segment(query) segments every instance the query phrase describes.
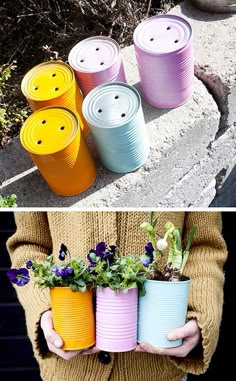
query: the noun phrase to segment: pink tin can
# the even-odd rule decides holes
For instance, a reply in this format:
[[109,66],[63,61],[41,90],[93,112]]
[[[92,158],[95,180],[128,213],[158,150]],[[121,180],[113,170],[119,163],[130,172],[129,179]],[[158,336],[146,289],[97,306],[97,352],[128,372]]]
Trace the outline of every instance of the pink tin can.
[[119,46],[116,41],[110,38],[102,36],[91,37],[81,41],[73,47],[69,54],[68,60],[71,67],[74,69],[77,80],[84,96],[85,96],[94,88],[101,84],[115,81],[126,82],[125,74]]
[[141,83],[143,98],[150,104],[155,107],[162,108],[175,108],[185,103],[191,99],[193,93],[194,65],[192,35],[192,29],[189,23],[183,18],[169,14],[150,17],[138,25],[134,32],[134,45]]

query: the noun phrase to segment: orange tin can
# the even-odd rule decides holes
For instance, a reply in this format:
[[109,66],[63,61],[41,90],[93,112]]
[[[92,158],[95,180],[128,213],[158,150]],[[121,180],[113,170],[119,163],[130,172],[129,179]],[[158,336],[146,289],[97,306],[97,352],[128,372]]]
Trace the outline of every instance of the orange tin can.
[[78,119],[72,111],[63,107],[47,107],[37,111],[27,118],[20,131],[20,140],[22,145],[30,154],[34,162],[51,189],[56,193],[65,196],[70,196],[79,194],[89,188],[96,178],[96,167],[95,162],[86,142],[85,138],[79,127]]
[[89,128],[83,116],[82,109],[83,96],[78,86],[73,69],[68,65],[60,61],[49,61],[37,65],[27,72],[22,81],[21,85],[21,89],[31,108],[34,111],[50,106],[60,106],[68,108],[76,114],[78,118],[80,126],[85,136],[89,133]]
[[69,287],[57,287],[50,289],[51,303],[54,329],[61,337],[63,339],[64,345],[62,349],[67,350],[77,350],[89,348],[95,344],[95,322],[92,299],[92,292],[88,289],[84,292],[77,291],[73,292]]

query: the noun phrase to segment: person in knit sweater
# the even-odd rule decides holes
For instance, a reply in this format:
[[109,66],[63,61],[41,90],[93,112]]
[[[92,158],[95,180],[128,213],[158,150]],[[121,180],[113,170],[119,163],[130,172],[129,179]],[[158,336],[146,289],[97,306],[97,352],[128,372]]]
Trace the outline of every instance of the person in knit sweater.
[[[180,381],[186,373],[199,374],[204,373],[208,367],[217,344],[222,312],[224,275],[223,268],[227,255],[226,246],[221,233],[221,214],[217,212],[164,212],[157,212],[159,232],[164,235],[164,225],[169,220],[182,229],[184,243],[193,225],[197,224],[197,230],[194,237],[185,271],[185,275],[191,278],[187,322],[183,327],[172,330],[169,334],[169,339],[183,338],[183,344],[177,348],[161,349],[152,347],[147,343],[140,343],[135,350],[123,353],[113,353],[99,352],[96,347],[82,351],[70,351],[66,352],[61,349],[62,341],[58,334],[54,331],[50,306],[49,290],[35,288],[32,282],[23,287],[16,288],[19,299],[25,311],[28,334],[33,346],[34,354],[39,364],[41,377],[45,381],[146,381]],[[75,257],[79,255],[86,257],[89,249],[95,246],[97,242],[103,240],[110,244],[116,244],[124,255],[130,253],[142,253],[147,237],[139,224],[149,219],[149,213],[144,211],[106,212],[50,211],[52,212],[15,212],[16,232],[7,242],[8,251],[14,268],[23,267],[30,258],[43,262],[50,253],[58,254],[58,249],[63,241],[70,249],[71,255]],[[164,267],[166,256],[161,259],[160,267]]]

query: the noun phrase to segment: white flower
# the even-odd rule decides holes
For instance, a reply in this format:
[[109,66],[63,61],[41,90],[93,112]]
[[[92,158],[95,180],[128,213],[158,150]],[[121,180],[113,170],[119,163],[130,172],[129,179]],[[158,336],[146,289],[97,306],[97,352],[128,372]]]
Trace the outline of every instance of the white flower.
[[167,239],[159,239],[157,242],[157,248],[160,250],[165,250],[167,248],[168,244],[169,243],[165,240]]

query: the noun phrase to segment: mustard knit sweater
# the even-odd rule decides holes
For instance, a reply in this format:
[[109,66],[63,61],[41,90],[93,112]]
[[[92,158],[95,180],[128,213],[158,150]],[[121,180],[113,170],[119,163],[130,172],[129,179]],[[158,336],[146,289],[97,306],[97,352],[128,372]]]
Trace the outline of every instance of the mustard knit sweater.
[[[170,220],[178,227],[183,227],[183,239],[187,236],[193,224],[197,224],[197,229],[191,249],[185,272],[191,279],[188,312],[188,318],[196,318],[202,334],[202,341],[197,350],[193,350],[186,358],[176,358],[132,351],[124,353],[111,353],[111,363],[106,365],[99,362],[97,354],[84,356],[79,355],[70,361],[66,361],[49,351],[44,352],[45,342],[39,324],[41,314],[50,307],[49,291],[36,288],[32,282],[23,287],[16,287],[17,294],[25,310],[28,333],[32,343],[35,356],[40,366],[41,376],[44,381],[147,381],[179,381],[185,373],[199,374],[206,371],[217,343],[222,312],[224,275],[223,266],[227,256],[226,246],[221,235],[221,214],[217,212],[195,212],[156,212],[159,218],[158,230],[163,233],[165,223]],[[98,241],[104,240],[109,244],[117,244],[122,254],[135,253],[142,253],[147,239],[146,233],[140,228],[140,224],[149,219],[149,212],[105,212],[101,211],[93,212],[79,212],[75,211],[67,212],[29,212],[15,212],[17,231],[8,241],[7,245],[12,262],[12,266],[17,268],[25,266],[26,261],[32,258],[43,261],[47,255],[53,252],[57,255],[61,243],[66,244],[73,256],[86,256],[90,248],[94,247]],[[163,267],[165,258],[161,258]]]

